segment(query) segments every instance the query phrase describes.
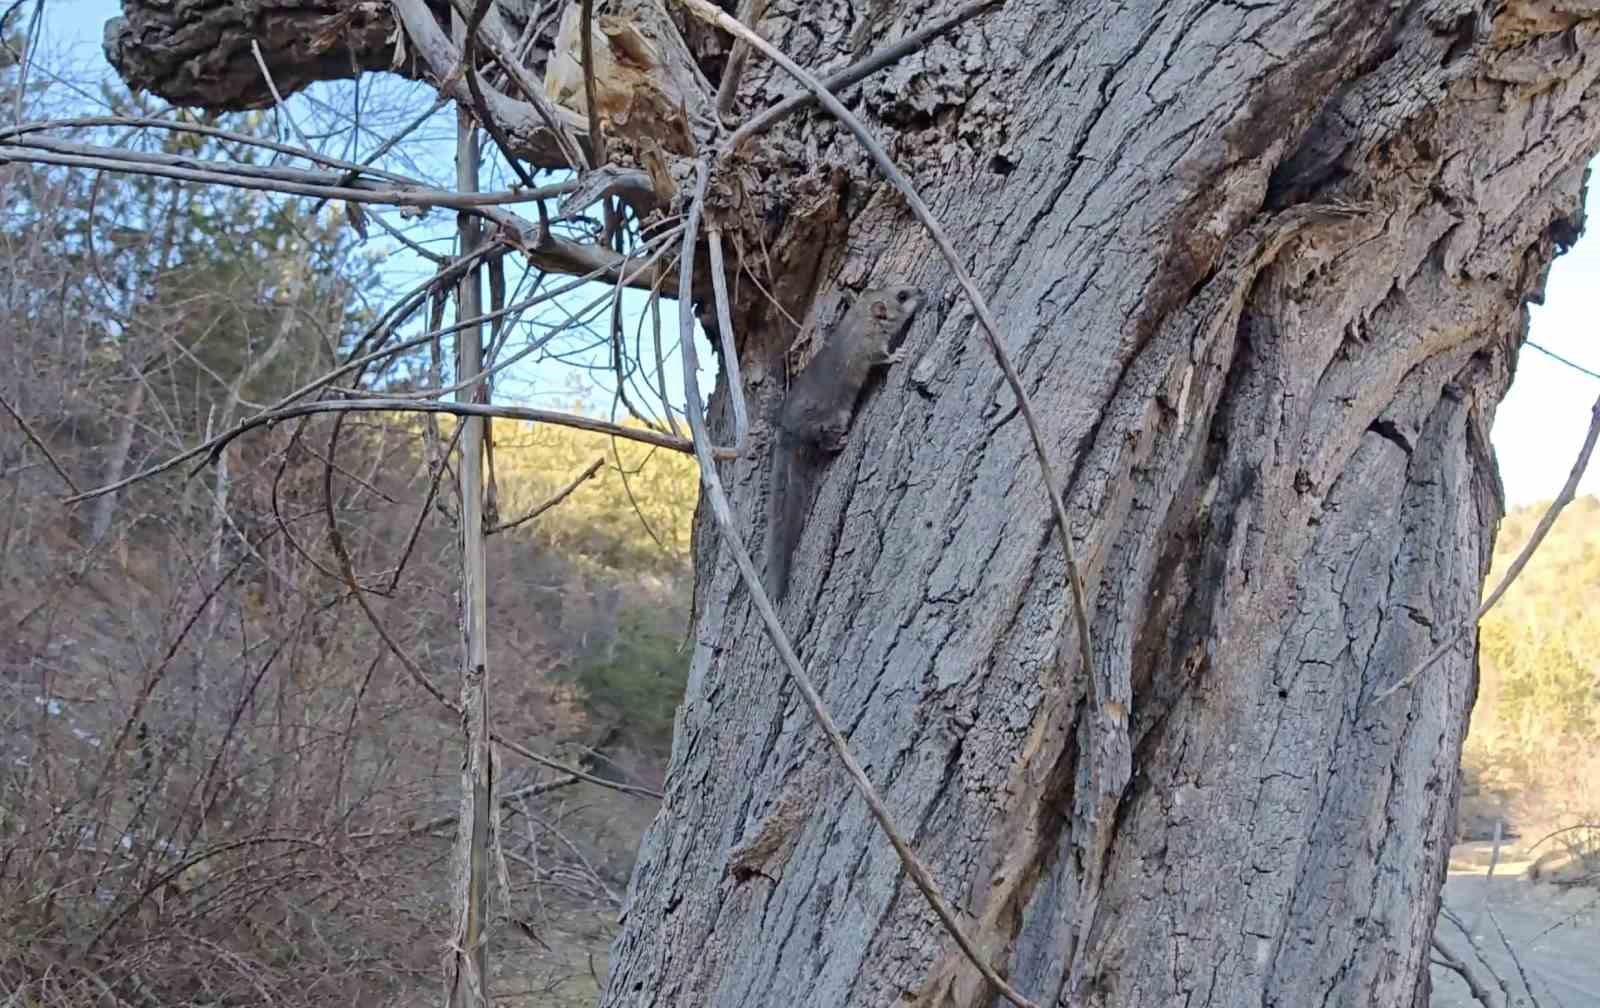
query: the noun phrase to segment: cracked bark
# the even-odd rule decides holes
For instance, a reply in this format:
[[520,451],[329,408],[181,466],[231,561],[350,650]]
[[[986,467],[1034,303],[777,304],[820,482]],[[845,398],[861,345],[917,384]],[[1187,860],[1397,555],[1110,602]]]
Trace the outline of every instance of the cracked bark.
[[[938,256],[841,131],[814,112],[778,126],[751,151],[749,178],[763,178],[771,286],[796,317],[834,318],[838,288],[909,281],[935,295],[907,338],[911,358],[871,391],[824,483],[796,554],[784,616],[801,654],[891,808],[989,953],[1018,987],[1047,1005],[1425,1005],[1428,951],[1454,811],[1459,750],[1477,680],[1473,661],[1453,654],[1402,695],[1371,703],[1475,608],[1502,504],[1488,433],[1551,257],[1577,234],[1585,164],[1599,146],[1600,0],[1366,2],[1041,4],[1014,1],[847,92],[969,253],[1056,451],[1091,592],[1095,659],[1128,693],[1133,775],[1118,805],[1098,910],[1082,931],[1091,735],[1067,607],[1065,573],[1025,433]],[[701,526],[691,672],[663,808],[643,841],[602,1004],[725,1006],[994,1004],[910,886],[785,680],[713,531]],[[847,5],[771,0],[761,28],[805,65],[825,73],[949,10],[953,2]],[[754,416],[770,416],[795,330],[748,293],[735,313]],[[722,471],[750,543],[760,543],[767,456],[761,447]],[[793,83],[752,58],[735,106],[748,111],[795,92]],[[692,27],[688,43],[715,81],[720,41]],[[713,428],[727,432],[724,395]]]

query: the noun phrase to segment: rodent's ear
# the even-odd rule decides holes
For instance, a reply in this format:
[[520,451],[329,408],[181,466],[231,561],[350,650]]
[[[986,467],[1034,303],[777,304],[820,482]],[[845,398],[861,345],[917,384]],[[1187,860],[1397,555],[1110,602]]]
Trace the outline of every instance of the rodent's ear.
[[871,309],[871,313],[874,318],[880,320],[887,319],[890,314],[888,303],[880,299],[874,299]]

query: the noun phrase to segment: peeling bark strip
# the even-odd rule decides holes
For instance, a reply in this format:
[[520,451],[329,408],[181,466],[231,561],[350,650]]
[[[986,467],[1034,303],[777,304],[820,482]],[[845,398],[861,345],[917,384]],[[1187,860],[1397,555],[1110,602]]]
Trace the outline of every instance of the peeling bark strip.
[[[1093,599],[1089,669],[1071,644],[1063,557],[1012,396],[978,348],[951,275],[846,132],[820,114],[783,119],[720,167],[707,217],[778,304],[740,283],[731,308],[757,450],[718,467],[747,543],[761,535],[766,425],[799,317],[814,325],[834,313],[838,289],[904,282],[941,295],[908,337],[913,365],[865,398],[846,450],[829,468],[794,559],[786,620],[794,642],[864,768],[982,953],[1014,987],[1055,1005],[1422,1005],[1465,717],[1477,683],[1470,656],[1453,652],[1403,695],[1374,700],[1474,612],[1501,503],[1487,432],[1551,257],[1576,234],[1584,165],[1600,143],[1600,0],[1358,2],[1041,4],[1012,0],[842,94],[913,178],[979,278],[1062,473],[1072,535]],[[992,1005],[995,993],[954,950],[795,698],[710,524],[698,534],[695,646],[667,796],[642,846],[602,1005]],[[702,153],[720,107],[747,121],[797,90],[756,53],[718,102],[729,38],[642,0],[614,0],[594,12],[647,26]],[[959,8],[946,0],[858,4],[768,0],[759,33],[823,77]],[[238,50],[255,5],[130,7],[112,55],[179,95]],[[326,13],[289,5],[267,13],[262,47],[279,83],[334,75],[285,28]],[[661,198],[686,178],[672,148],[613,119],[604,129]],[[496,109],[525,158],[559,157],[529,95],[508,83]],[[538,4],[505,0],[485,20],[494,37],[515,37]],[[1128,749],[1109,752],[1095,707],[1126,718]],[[140,33],[144,25],[223,25],[208,50],[180,30]],[[353,28],[348,46],[365,68],[394,60]],[[718,443],[732,441],[726,384],[709,419]],[[447,8],[399,0],[420,33]],[[562,108],[561,125],[578,136],[588,118]],[[241,101],[242,82],[205,100]]]

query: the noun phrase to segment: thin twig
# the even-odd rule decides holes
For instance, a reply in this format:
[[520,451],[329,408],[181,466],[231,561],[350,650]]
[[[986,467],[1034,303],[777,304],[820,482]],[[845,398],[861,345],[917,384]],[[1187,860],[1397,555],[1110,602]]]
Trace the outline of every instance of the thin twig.
[[1527,974],[1514,947],[1505,934],[1492,910],[1489,910],[1488,916],[1496,931],[1498,936],[1512,961],[1527,994],[1534,1008],[1542,1008],[1539,999],[1533,991]]
[[1459,641],[1472,630],[1503,596],[1530,560],[1555,522],[1563,508],[1575,498],[1578,485],[1585,473],[1600,433],[1600,397],[1591,408],[1591,418],[1585,440],[1563,488],[1544,514],[1526,545],[1511,564],[1502,580],[1480,606],[1468,624],[1455,627],[1440,645],[1421,663],[1398,682],[1378,694],[1372,702],[1377,703],[1414,683],[1421,675],[1453,649]]
[[[342,185],[368,174],[404,186],[421,186],[421,182],[407,176],[332,157],[307,148],[299,148],[278,141],[191,122],[171,121],[148,117],[106,116],[86,116],[36,121],[0,128],[0,142],[31,133],[58,129],[100,127],[154,128],[213,137],[248,146],[258,147],[346,171]],[[402,131],[401,136],[421,123],[416,123]],[[378,156],[388,148],[381,147],[373,156]]]
[[1555,352],[1531,339],[1525,339],[1523,344],[1588,377],[1600,379],[1600,373],[1594,370],[1577,363]]
[[493,0],[477,0],[465,28],[462,45],[462,68],[473,104],[474,114],[488,132],[507,163],[522,182],[531,189],[536,187],[533,179],[512,149],[509,139],[488,105],[476,66],[476,50],[480,27]]
[[[494,32],[486,31],[477,39],[491,58],[525,96],[522,101],[485,85],[484,94],[492,113],[506,121],[520,117],[523,125],[532,126],[529,110],[549,131],[565,167],[589,168],[589,163],[580,144],[563,119],[562,111],[553,106],[526,66],[512,57],[508,46],[502,44]],[[394,11],[422,60],[434,74],[443,90],[464,103],[472,98],[457,72],[463,55],[441,28],[432,10],[421,0],[391,0]],[[463,17],[471,15],[462,0],[452,0],[451,8]]]
[[[336,183],[341,186],[348,186],[365,173],[377,175],[381,173],[372,168],[373,164],[430,119],[450,101],[447,97],[441,96],[436,98],[432,105],[386,139],[359,163],[355,163]],[[313,206],[311,214],[314,217],[327,200],[322,200]]]
[[[360,584],[327,497],[325,503],[330,547],[334,550],[341,569],[337,577],[347,588],[389,652],[394,655],[410,678],[436,701],[456,716],[460,716],[460,708],[430,680],[420,665],[403,649],[373,608],[366,596],[371,592]],[[536,752],[505,736],[499,730],[491,729],[489,735],[490,740],[537,764],[589,783],[623,793],[660,800],[663,794],[645,787],[606,780]]]
[[[0,145],[0,164],[15,162],[43,164],[165,178],[253,190],[384,205],[468,209],[526,202],[569,192],[565,183],[532,191],[517,190],[470,194],[419,187],[364,188],[331,184],[339,180],[331,173],[318,173],[301,169],[273,168],[179,158],[167,155],[119,151],[114,155],[107,149],[40,141],[25,145]],[[60,149],[72,146],[88,153],[65,153]],[[210,169],[195,168],[194,164],[211,165]],[[318,180],[300,182],[294,176]]]
[[288,109],[271,73],[257,40],[252,37],[250,44],[255,61],[274,100],[275,109],[282,114],[296,138],[305,149],[312,149],[312,145],[301,130]]
[[21,414],[1,395],[0,404],[18,425],[27,437],[42,453],[52,468],[75,494],[80,492],[78,486],[57,460],[43,440]]
[[[367,399],[331,400],[303,403],[255,415],[212,441],[209,456],[214,458],[230,441],[255,428],[274,424],[286,419],[324,413],[377,412],[399,412],[444,413],[452,415],[522,420],[537,423],[546,423],[616,436],[688,454],[693,453],[693,445],[685,439],[647,429],[630,427],[576,414],[507,405],[455,402],[371,398]],[[720,458],[734,457],[730,449],[718,448]]]
[[696,378],[698,365],[693,336],[694,319],[692,306],[694,245],[709,175],[707,163],[699,163],[697,189],[686,220],[679,278],[679,322],[687,414],[701,477],[723,544],[730,552],[765,627],[789,674],[871,813],[891,843],[903,866],[942,924],[982,976],[1020,1008],[1039,1008],[1035,1003],[1006,983],[966,934],[950,905],[939,892],[937,884],[897,829],[887,809],[799,661],[740,536],[714,460]]
[[659,801],[664,799],[663,793],[647,787],[603,779],[536,752],[505,736],[497,730],[492,730],[490,736],[495,743],[537,764],[569,775],[587,783],[623,793]]
[[734,417],[735,433],[735,451],[742,453],[747,439],[749,420],[739,363],[738,351],[731,326],[731,310],[726,285],[721,230],[717,227],[709,227],[708,232],[711,275],[723,364]]
[[1493,967],[1472,933],[1458,915],[1447,906],[1441,903],[1440,916],[1449,921],[1463,936],[1478,962],[1495,982],[1502,992],[1504,1004],[1510,1005],[1512,998],[1509,984]]
[[549,499],[537,506],[524,516],[515,520],[499,524],[487,530],[486,534],[493,534],[511,530],[537,518],[560,503],[583,483],[594,476],[605,462],[604,455],[595,458],[588,467]]
[[1556,829],[1547,833],[1526,849],[1525,854],[1530,855],[1547,841],[1570,832],[1589,830],[1600,831],[1600,822],[1583,822]]
[[[286,408],[296,401],[330,385],[341,374],[363,368],[376,361],[430,342],[440,334],[452,332],[474,320],[468,319],[448,327],[434,326],[422,335],[387,348],[374,350],[348,360],[276,401],[267,412]],[[67,504],[77,503],[119,490],[134,483],[154,476],[213,451],[220,445],[242,433],[244,428],[266,414],[262,413],[245,420],[239,425],[178,454],[114,482],[77,493],[63,500]],[[403,306],[415,300],[419,306],[430,288],[452,282],[464,269],[462,264],[476,262],[477,258],[493,252],[484,248],[476,255],[457,260],[420,284],[394,308],[373,324],[356,346],[356,354],[379,336],[400,324]],[[521,310],[564,294],[612,269],[607,266],[511,306],[506,310]],[[682,447],[666,446],[687,453],[689,441],[679,438]],[[494,312],[484,314],[485,319],[494,318]],[[627,282],[631,274],[624,274],[623,281]]]

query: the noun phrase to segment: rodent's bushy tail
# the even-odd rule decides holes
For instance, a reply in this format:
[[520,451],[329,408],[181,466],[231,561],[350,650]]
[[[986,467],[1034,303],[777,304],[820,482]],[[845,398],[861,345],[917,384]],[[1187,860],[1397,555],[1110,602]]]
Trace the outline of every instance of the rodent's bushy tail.
[[768,505],[766,575],[765,586],[768,594],[775,603],[782,600],[786,593],[791,559],[798,542],[813,494],[816,470],[807,445],[781,432],[775,440]]

